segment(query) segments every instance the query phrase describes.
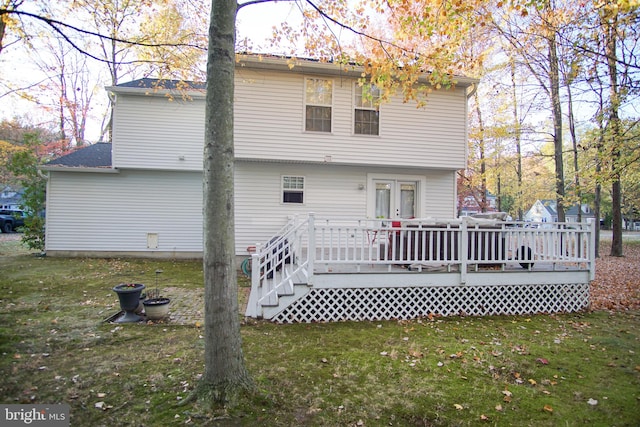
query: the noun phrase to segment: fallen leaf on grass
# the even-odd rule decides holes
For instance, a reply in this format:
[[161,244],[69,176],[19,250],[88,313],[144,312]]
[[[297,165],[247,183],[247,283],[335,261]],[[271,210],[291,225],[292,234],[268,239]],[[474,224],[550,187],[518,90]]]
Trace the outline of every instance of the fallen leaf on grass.
[[499,404],[495,406],[495,409],[500,412],[503,411],[503,408],[501,404]]
[[108,409],[114,408],[112,407],[114,406],[105,404],[105,402],[101,401],[96,403],[95,402],[94,406],[97,410],[98,409],[105,411]]
[[533,379],[529,379],[528,381],[531,385],[535,385],[538,383]]
[[463,406],[459,404],[454,404],[454,407],[458,410],[462,410],[463,408]]
[[590,398],[587,402],[589,405],[594,406],[598,404],[598,401],[594,399]]
[[553,408],[549,405],[544,405],[543,410],[547,412],[551,413],[553,412]]
[[547,359],[543,358],[537,358],[536,361],[544,365],[548,365],[549,363]]

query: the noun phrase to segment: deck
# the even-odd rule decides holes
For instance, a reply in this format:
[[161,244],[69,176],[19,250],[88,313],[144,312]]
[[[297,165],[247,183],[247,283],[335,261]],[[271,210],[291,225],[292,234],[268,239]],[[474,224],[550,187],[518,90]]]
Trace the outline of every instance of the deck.
[[456,220],[417,219],[394,221],[374,220],[320,219],[311,214],[308,218],[293,221],[253,256],[252,285],[246,316],[270,319],[279,322],[299,322],[353,320],[404,319],[424,316],[462,314],[474,315],[577,311],[586,308],[589,302],[589,282],[595,277],[594,223],[522,223],[491,220],[460,219]]

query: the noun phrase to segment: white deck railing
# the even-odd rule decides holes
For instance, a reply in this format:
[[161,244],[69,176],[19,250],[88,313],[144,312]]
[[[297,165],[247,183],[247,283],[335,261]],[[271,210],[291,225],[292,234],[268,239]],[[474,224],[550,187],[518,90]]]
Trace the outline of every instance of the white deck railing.
[[433,267],[459,273],[461,283],[465,283],[467,273],[486,267],[504,270],[515,267],[531,270],[543,267],[548,270],[569,269],[589,271],[591,280],[595,277],[595,222],[583,223],[536,223],[467,218],[447,220],[426,219],[389,220],[317,218],[312,213],[306,219],[293,221],[275,238],[258,250],[252,260],[252,295],[248,304],[264,304],[277,303],[277,294],[291,293],[294,283],[312,283],[314,274],[348,272],[387,273],[399,271],[398,267],[405,267],[411,270],[427,272]]

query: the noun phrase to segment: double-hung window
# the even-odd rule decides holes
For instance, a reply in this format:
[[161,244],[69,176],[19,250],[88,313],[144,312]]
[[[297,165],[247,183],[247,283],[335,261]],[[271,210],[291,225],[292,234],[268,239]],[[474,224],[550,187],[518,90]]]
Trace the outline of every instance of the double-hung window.
[[295,203],[300,204],[304,203],[304,181],[306,179],[302,176],[282,176],[282,203]]
[[317,132],[332,132],[332,104],[333,84],[332,80],[317,78],[305,78],[305,130]]
[[355,98],[354,103],[355,107],[354,118],[354,134],[369,135],[379,135],[379,128],[380,114],[379,110],[380,96],[380,90],[373,85],[360,85],[356,83],[354,94]]

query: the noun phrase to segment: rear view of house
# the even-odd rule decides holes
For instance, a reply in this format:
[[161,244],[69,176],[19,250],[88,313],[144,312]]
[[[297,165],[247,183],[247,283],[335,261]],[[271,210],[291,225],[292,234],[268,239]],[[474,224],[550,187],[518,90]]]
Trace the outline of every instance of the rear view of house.
[[[425,108],[403,103],[400,97],[378,106],[376,89],[369,93],[356,83],[361,71],[313,61],[298,61],[291,70],[286,59],[242,56],[237,63],[235,101],[235,159],[236,253],[245,255],[247,246],[270,239],[292,216],[309,213],[356,218],[454,217],[456,213],[456,171],[466,166],[467,98],[475,81],[461,78],[454,89],[433,91]],[[143,79],[108,88],[116,98],[110,163],[94,164],[88,147],[85,164],[78,161],[79,155],[57,159],[44,168],[49,172],[46,249],[48,255],[118,255],[192,257],[202,254],[202,163],[204,127],[204,85]]]
[[[283,322],[408,318],[431,315],[576,311],[588,305],[589,282],[594,276],[593,226],[588,224],[549,224],[544,228],[496,219],[456,219],[456,172],[465,167],[467,147],[467,101],[477,81],[460,77],[454,87],[430,92],[426,106],[419,108],[397,96],[379,105],[377,88],[358,85],[361,70],[307,60],[296,61],[293,68],[284,58],[240,56],[236,65],[234,110],[235,182],[235,251],[239,258],[249,256],[249,246],[257,250],[252,256],[251,289],[246,315]],[[47,255],[76,256],[201,257],[203,244],[203,189],[204,85],[143,79],[109,88],[116,100],[112,144],[96,144],[45,165],[48,174],[46,248]]]

